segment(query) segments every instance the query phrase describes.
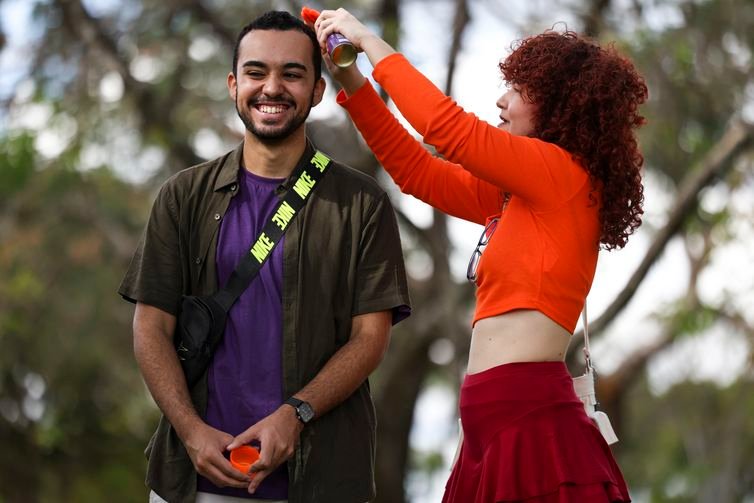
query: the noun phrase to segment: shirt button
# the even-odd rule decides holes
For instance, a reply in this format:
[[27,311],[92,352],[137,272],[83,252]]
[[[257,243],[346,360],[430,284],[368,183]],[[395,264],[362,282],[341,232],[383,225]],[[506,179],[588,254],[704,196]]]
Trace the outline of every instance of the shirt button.
[[214,216],[214,218],[217,222],[218,221],[221,219],[221,215],[218,213],[217,212]]
[[195,260],[195,263],[198,265],[200,265],[202,261],[202,258],[201,257],[197,257]]

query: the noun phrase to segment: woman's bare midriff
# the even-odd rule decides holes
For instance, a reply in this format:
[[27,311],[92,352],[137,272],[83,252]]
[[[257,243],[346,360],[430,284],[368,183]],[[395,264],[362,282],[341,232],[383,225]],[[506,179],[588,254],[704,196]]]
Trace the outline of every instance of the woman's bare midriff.
[[467,372],[471,374],[480,372],[502,364],[519,362],[564,361],[571,334],[564,328],[542,313],[534,310],[517,310],[477,321],[473,328]]

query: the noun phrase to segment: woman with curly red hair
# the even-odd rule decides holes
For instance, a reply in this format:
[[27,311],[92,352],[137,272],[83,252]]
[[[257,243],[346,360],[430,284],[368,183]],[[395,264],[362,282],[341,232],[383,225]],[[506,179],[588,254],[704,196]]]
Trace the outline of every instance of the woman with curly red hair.
[[407,60],[343,9],[322,12],[315,25],[321,45],[332,32],[340,32],[369,57],[374,67],[373,75],[409,122],[444,158],[434,157],[400,125],[355,65],[343,70],[327,64],[344,89],[337,96],[380,161],[402,190],[453,216],[486,225],[469,265],[468,276],[477,286],[469,360],[459,399],[464,440],[446,488],[443,502],[466,503],[515,502],[630,502],[627,487],[609,448],[576,395],[563,358],[593,280],[600,246],[608,250],[622,247],[641,222],[643,195],[640,167],[643,161],[633,131],[645,121],[637,109],[648,97],[645,82],[628,59],[574,33],[548,31],[521,41],[499,67],[510,88],[497,102],[501,121],[496,128],[466,112],[410,65]]

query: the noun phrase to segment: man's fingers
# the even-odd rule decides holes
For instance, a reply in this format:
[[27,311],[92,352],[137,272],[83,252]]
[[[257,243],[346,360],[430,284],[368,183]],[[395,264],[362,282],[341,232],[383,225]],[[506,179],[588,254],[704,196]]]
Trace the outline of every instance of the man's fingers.
[[227,445],[226,449],[230,451],[239,447],[250,443],[254,440],[259,440],[256,428],[252,426],[234,438],[231,443]]
[[275,445],[268,441],[268,446],[263,444],[260,453],[260,457],[259,461],[252,466],[252,468],[257,465],[260,465],[259,468],[264,469],[276,466],[275,464],[277,449]]
[[237,483],[240,483],[240,485],[234,485],[234,487],[245,487],[248,483],[250,479],[249,475],[242,472],[233,467],[229,461],[223,457],[221,462],[216,465],[220,472],[228,478],[232,480]]
[[[225,459],[221,457],[226,463],[218,462],[210,465],[201,473],[219,487],[232,487],[241,488],[245,487],[249,484],[250,480],[249,476],[242,473],[232,468],[232,466]],[[227,465],[227,470],[225,465]]]
[[262,482],[275,468],[265,468],[255,471],[255,467],[260,463],[258,462],[251,466],[252,473],[252,477],[251,481],[248,485],[248,491],[251,495],[254,493]]
[[263,448],[260,454],[260,459],[252,465],[250,470],[252,478],[248,488],[249,493],[253,494],[265,478],[281,465],[287,461],[286,450],[276,446],[268,446],[267,450]]

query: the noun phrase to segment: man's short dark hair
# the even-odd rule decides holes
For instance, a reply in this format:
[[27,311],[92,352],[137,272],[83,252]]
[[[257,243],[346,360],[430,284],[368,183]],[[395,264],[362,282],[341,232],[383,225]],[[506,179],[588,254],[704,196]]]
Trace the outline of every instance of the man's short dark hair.
[[315,75],[315,81],[318,81],[321,77],[322,58],[319,43],[313,29],[301,20],[284,11],[268,11],[258,17],[245,26],[239,34],[234,48],[233,67],[233,74],[237,75],[237,70],[239,47],[242,39],[250,32],[254,30],[269,30],[286,31],[293,30],[301,32],[308,36],[312,44],[312,58]]

